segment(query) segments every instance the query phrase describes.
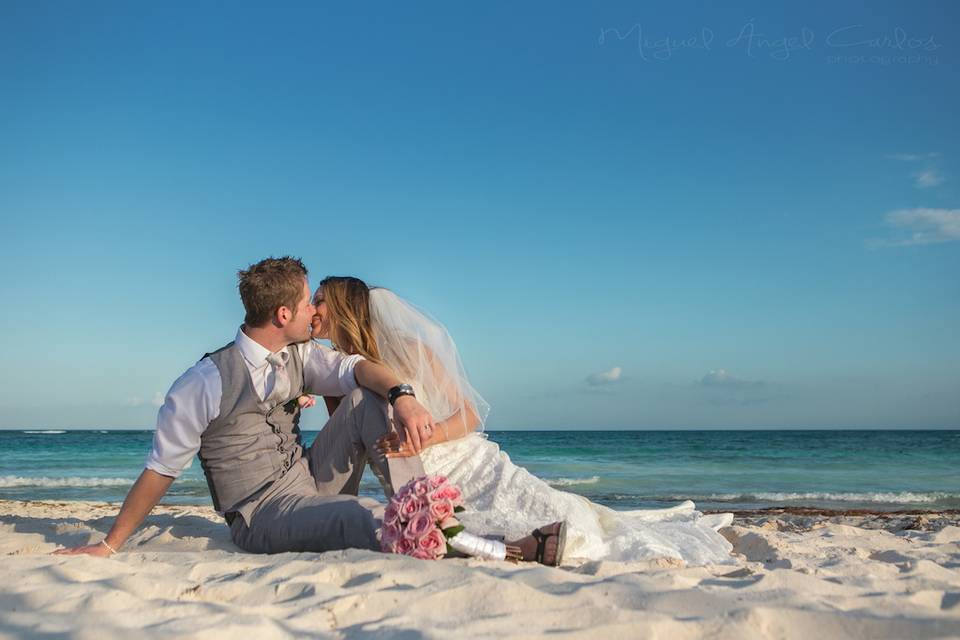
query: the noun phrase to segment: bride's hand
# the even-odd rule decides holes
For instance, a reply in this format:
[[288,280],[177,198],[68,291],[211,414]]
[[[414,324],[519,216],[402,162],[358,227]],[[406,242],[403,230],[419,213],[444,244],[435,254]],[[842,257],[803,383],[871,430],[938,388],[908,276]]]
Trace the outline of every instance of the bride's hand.
[[417,455],[409,441],[401,440],[400,436],[397,432],[391,431],[377,440],[376,444],[377,450],[387,458],[400,458],[409,457]]
[[415,453],[419,454],[422,450],[424,443],[430,438],[433,433],[435,421],[428,410],[413,396],[407,395],[396,399],[393,406],[395,420],[404,430],[406,434],[405,441],[410,443]]
[[315,406],[316,402],[315,398],[311,395],[303,394],[297,398],[297,402],[302,409],[304,409]]

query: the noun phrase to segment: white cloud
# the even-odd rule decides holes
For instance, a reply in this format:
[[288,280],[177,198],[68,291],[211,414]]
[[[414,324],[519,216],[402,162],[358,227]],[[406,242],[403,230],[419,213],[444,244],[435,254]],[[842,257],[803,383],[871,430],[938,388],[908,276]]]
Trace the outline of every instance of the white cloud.
[[889,159],[897,160],[907,162],[918,162],[927,159],[934,158],[939,156],[939,152],[927,152],[929,153],[917,154],[910,153],[888,154],[885,157]]
[[621,379],[622,371],[621,367],[614,367],[608,371],[590,374],[586,379],[587,383],[593,386],[609,385],[617,382]]
[[744,389],[761,387],[765,384],[761,381],[743,379],[735,376],[724,369],[718,369],[712,370],[701,378],[698,384],[707,387],[714,387],[730,389]]
[[902,229],[911,233],[908,238],[892,239],[875,239],[868,241],[869,245],[875,247],[921,245],[942,243],[960,240],[960,209],[943,209],[915,208],[913,209],[901,209],[890,212],[885,217],[886,225],[894,229]]
[[145,400],[139,397],[132,397],[128,399],[126,404],[133,407],[152,406],[158,408],[163,405],[165,397],[163,393],[157,391],[150,400]]
[[925,153],[909,153],[887,154],[885,158],[913,164],[923,164],[923,167],[911,174],[914,181],[914,186],[919,189],[927,189],[938,185],[945,181],[943,177],[934,165],[935,165],[934,159],[939,157],[939,152],[929,152]]
[[914,180],[914,186],[918,188],[929,188],[938,185],[943,182],[943,178],[934,168],[928,168],[913,174]]

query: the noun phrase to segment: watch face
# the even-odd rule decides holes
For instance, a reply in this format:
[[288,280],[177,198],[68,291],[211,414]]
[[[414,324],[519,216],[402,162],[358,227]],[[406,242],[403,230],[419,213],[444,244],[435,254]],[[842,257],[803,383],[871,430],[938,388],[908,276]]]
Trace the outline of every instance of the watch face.
[[391,388],[388,394],[388,400],[392,406],[395,400],[404,395],[408,395],[416,397],[413,389],[411,385],[403,383]]

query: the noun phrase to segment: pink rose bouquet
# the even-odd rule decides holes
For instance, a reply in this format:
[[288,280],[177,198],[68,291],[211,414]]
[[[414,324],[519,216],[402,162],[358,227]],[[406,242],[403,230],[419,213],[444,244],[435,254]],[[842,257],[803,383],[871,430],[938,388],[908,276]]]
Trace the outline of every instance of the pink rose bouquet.
[[380,534],[381,549],[386,552],[397,553],[423,559],[440,559],[453,549],[473,556],[494,559],[505,559],[507,550],[503,543],[484,539],[467,533],[454,514],[464,511],[462,491],[442,475],[417,477],[405,485],[391,498],[385,512]]

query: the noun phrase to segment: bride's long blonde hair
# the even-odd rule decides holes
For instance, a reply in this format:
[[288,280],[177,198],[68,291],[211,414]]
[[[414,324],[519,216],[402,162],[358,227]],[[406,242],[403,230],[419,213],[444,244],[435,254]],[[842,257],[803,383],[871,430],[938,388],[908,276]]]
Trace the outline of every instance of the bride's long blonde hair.
[[436,418],[446,422],[443,428],[455,427],[456,437],[482,427],[490,407],[470,384],[453,340],[443,325],[388,289],[368,286],[359,278],[330,276],[321,281],[317,294],[322,293],[327,310],[328,337],[335,348],[344,353],[360,355],[369,360],[386,365],[397,375],[414,386],[419,400]]
[[370,289],[366,283],[358,278],[346,276],[328,276],[322,280],[314,299],[322,292],[329,316],[330,341],[337,350],[351,355],[358,354],[369,360],[381,363],[382,358],[377,345],[370,314],[369,293]]

